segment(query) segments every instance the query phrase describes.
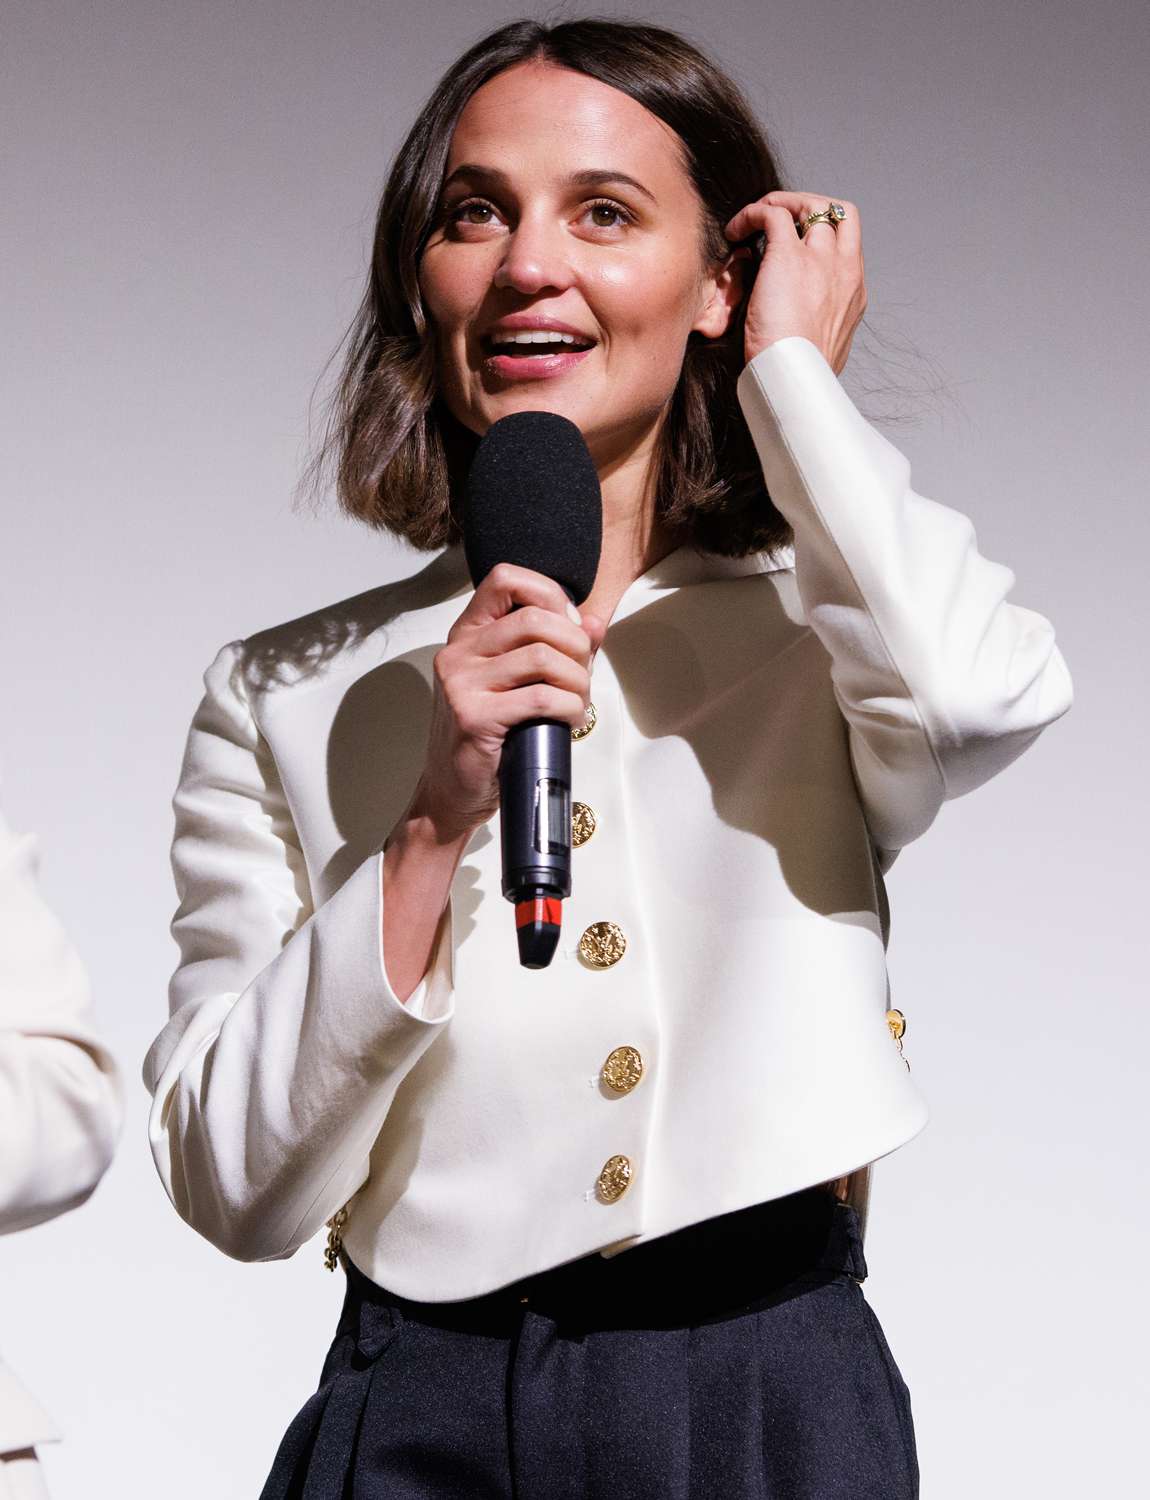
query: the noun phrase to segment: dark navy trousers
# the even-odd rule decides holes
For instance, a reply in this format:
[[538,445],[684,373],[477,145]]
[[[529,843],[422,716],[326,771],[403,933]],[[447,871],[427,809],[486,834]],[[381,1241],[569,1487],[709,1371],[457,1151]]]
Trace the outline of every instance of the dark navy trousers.
[[909,1391],[861,1285],[867,1274],[856,1212],[821,1186],[688,1227],[608,1258],[590,1255],[482,1297],[451,1303],[413,1303],[376,1286],[346,1259],[347,1295],[317,1390],[296,1416],[281,1442],[260,1500],[774,1500],[918,1500],[919,1478]]

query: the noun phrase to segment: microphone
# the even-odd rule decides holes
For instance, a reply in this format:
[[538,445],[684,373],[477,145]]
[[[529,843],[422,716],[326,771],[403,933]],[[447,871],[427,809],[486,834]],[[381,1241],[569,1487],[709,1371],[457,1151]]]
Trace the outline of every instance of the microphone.
[[[589,596],[598,570],[602,538],[602,498],[597,471],[579,428],[566,418],[544,411],[521,411],[494,422],[478,444],[467,479],[463,525],[464,552],[475,587],[498,562],[505,561],[534,570],[558,582],[576,607]],[[505,737],[499,769],[503,896],[514,904],[519,963],[528,968],[546,968],[556,950],[561,926],[561,902],[571,891],[571,726],[562,720],[532,719],[512,726]]]

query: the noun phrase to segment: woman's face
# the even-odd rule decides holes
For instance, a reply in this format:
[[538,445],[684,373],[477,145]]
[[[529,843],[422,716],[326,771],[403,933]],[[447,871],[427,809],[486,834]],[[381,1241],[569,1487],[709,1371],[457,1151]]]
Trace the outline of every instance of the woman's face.
[[711,338],[723,333],[731,312],[730,271],[702,264],[702,209],[672,131],[631,97],[581,73],[533,61],[509,68],[475,92],[459,118],[447,163],[440,216],[420,262],[420,286],[437,341],[441,393],[453,416],[477,435],[501,417],[521,410],[547,410],[567,417],[579,427],[600,466],[636,451],[651,437],[678,380],[688,336],[693,329]]

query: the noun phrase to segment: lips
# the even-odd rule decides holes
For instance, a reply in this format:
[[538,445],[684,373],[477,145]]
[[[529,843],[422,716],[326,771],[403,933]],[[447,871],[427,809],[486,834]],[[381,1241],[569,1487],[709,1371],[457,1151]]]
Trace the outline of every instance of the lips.
[[494,350],[483,361],[483,368],[487,375],[501,382],[553,378],[574,369],[591,355],[593,347],[578,348],[562,344],[551,344],[546,346],[530,345],[527,353],[512,352],[509,348],[502,347]]
[[481,336],[484,347],[489,349],[496,344],[502,345],[514,342],[518,345],[529,345],[533,343],[561,342],[568,346],[589,347],[597,342],[595,336],[577,325],[569,324],[540,307],[503,315],[485,328]]
[[486,352],[507,355],[511,357],[535,357],[540,354],[560,353],[573,350],[584,351],[594,346],[596,339],[574,330],[547,328],[531,329],[500,329],[484,335],[481,341]]

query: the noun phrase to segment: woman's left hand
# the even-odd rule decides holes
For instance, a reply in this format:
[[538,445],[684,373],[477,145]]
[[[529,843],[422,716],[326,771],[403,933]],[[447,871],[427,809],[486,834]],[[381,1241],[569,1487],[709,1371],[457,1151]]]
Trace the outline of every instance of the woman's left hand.
[[[780,189],[741,209],[724,228],[729,240],[741,241],[756,233],[765,233],[765,250],[749,296],[745,329],[745,353],[747,362],[779,339],[797,334],[816,344],[837,375],[845,366],[853,337],[867,305],[858,208],[848,200]],[[826,209],[831,202],[842,203],[847,216],[836,225],[820,222],[808,227],[800,239],[796,224],[809,214]]]

